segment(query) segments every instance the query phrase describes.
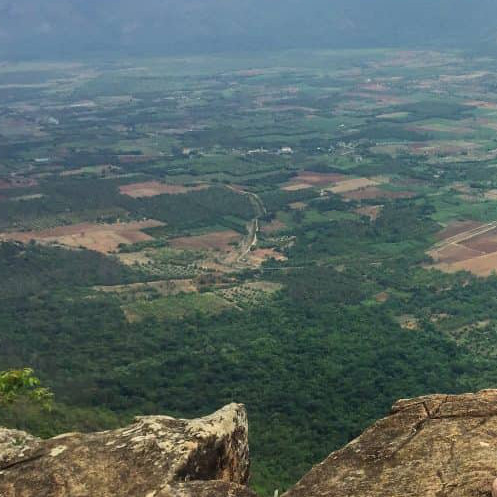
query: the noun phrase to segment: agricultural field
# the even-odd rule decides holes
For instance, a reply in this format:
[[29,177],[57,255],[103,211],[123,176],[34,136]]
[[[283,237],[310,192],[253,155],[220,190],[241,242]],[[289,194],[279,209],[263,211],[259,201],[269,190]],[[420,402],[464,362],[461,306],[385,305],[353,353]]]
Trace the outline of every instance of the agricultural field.
[[[496,386],[494,341],[497,334],[497,144],[497,76],[494,58],[475,53],[395,50],[293,51],[254,56],[224,56],[62,63],[56,65],[25,62],[0,64],[0,370],[32,365],[60,400],[54,415],[31,413],[24,426],[44,436],[70,429],[102,429],[143,413],[197,416],[232,401],[246,402],[252,422],[253,486],[265,496],[288,486],[331,451],[352,439],[369,423],[386,413],[394,399],[437,391],[456,392]],[[11,426],[19,426],[19,413],[9,412]]]

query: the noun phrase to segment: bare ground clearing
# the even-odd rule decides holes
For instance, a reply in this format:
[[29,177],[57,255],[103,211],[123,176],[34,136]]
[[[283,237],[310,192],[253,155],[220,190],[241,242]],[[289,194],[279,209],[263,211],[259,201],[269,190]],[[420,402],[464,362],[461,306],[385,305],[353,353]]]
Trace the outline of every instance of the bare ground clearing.
[[329,186],[350,179],[350,176],[338,173],[323,173],[308,171],[303,171],[282,186],[282,189],[288,191],[295,191],[315,187],[322,187]]
[[165,194],[181,194],[193,191],[202,190],[208,188],[208,184],[202,184],[193,186],[189,186],[169,184],[162,183],[158,181],[151,181],[147,182],[137,183],[119,186],[120,193],[134,198],[149,197]]
[[439,269],[446,272],[468,271],[478,276],[484,277],[488,276],[497,271],[497,252],[493,252],[493,253],[481,255],[477,257],[472,258],[450,264],[445,264],[443,263],[436,266]]
[[175,238],[170,241],[170,245],[174,248],[180,249],[203,250],[208,250],[219,251],[228,253],[234,251],[234,244],[239,243],[242,237],[238,232],[231,230],[226,230],[224,231],[217,231],[201,235],[183,237]]
[[364,206],[359,208],[355,210],[355,212],[363,216],[369,217],[372,221],[376,220],[381,212],[381,211],[383,207],[382,205],[376,205],[374,206]]
[[377,185],[379,184],[378,181],[367,178],[357,178],[355,179],[350,179],[339,182],[337,185],[329,189],[333,193],[339,194],[346,193],[364,188]]
[[461,242],[461,244],[470,249],[479,251],[486,254],[494,252],[497,252],[497,230],[493,230],[491,231],[474,237],[468,240]]
[[484,226],[484,224],[476,221],[470,220],[465,221],[457,221],[450,224],[437,234],[436,237],[439,240],[447,240],[447,239],[465,232]]
[[476,257],[481,256],[483,252],[466,247],[462,245],[453,244],[449,244],[440,249],[435,249],[429,252],[429,255],[439,264],[450,264],[455,263]]
[[66,226],[61,226],[56,228],[40,231],[16,232],[6,233],[0,234],[0,240],[14,240],[26,243],[33,240],[43,243],[57,243],[74,248],[83,247],[87,249],[103,253],[110,253],[116,251],[120,244],[130,244],[154,239],[141,230],[154,227],[164,226],[164,223],[153,220],[126,223],[108,224],[100,224],[84,223]]
[[497,270],[497,221],[486,224],[477,223],[472,221],[454,223],[438,234],[443,237],[441,242],[428,253],[436,262],[434,267],[445,272],[469,271],[478,276],[487,276]]
[[282,254],[278,252],[273,248],[268,248],[264,249],[256,249],[250,252],[247,257],[249,263],[253,266],[258,267],[262,265],[266,261],[270,259],[274,259],[277,261],[284,261],[288,259]]

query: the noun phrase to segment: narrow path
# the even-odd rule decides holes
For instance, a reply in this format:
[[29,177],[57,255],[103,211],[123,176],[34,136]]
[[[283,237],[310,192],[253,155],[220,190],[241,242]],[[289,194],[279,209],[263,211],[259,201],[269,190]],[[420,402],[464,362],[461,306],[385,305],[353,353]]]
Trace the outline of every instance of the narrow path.
[[443,241],[440,245],[446,245],[450,244],[463,242],[492,230],[497,228],[497,220],[478,227],[453,236]]
[[238,255],[234,262],[238,264],[245,262],[244,260],[247,255],[258,243],[258,237],[257,235],[260,229],[259,222],[260,217],[267,214],[267,211],[260,197],[256,194],[252,192],[248,192],[240,188],[234,187],[230,185],[226,185],[227,188],[238,193],[248,197],[254,209],[255,217],[247,223],[247,234],[241,242],[238,251]]

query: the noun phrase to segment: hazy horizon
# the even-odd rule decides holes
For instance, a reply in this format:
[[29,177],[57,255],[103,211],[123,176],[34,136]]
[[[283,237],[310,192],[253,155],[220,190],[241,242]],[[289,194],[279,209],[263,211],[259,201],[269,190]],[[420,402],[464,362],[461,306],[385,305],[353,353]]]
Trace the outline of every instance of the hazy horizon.
[[296,48],[335,48],[451,46],[461,48],[476,47],[493,48],[497,30],[497,5],[490,0],[471,2],[467,0],[423,0],[415,2],[408,0],[276,0],[270,3],[259,0],[244,2],[237,0],[147,0],[139,3],[133,0],[108,0],[104,2],[67,0],[0,0],[0,56],[7,59],[28,58],[91,57],[98,54],[128,55],[206,53],[229,51],[254,51]]

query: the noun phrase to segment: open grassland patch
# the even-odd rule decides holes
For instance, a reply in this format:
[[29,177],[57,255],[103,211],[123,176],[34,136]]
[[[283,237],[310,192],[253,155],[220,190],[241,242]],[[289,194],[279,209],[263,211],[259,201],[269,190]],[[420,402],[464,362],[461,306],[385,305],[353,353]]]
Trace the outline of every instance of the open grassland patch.
[[342,195],[348,199],[358,201],[362,200],[385,199],[396,199],[411,198],[417,195],[413,192],[407,191],[398,191],[382,189],[377,187],[367,187],[351,191],[347,191]]
[[485,199],[494,201],[497,200],[497,189],[493,189],[486,192],[485,191],[484,197]]
[[379,185],[378,181],[367,178],[356,178],[354,179],[348,179],[340,182],[335,186],[329,189],[332,192],[336,194],[341,194],[350,192],[372,186]]
[[[40,193],[36,193],[38,194],[29,194],[23,195],[16,197],[11,197],[10,200],[13,201],[26,201],[39,199],[44,197],[44,195]],[[2,197],[0,194],[0,200]],[[8,197],[4,197],[2,198],[7,198]]]
[[192,186],[188,186],[162,183],[158,181],[147,181],[149,182],[134,183],[120,186],[119,190],[121,194],[136,198],[152,197],[164,194],[183,194],[192,191],[199,191],[208,188],[208,185],[204,184]]
[[466,121],[462,122],[452,121],[443,122],[445,121],[440,121],[438,122],[434,122],[415,124],[405,128],[409,131],[417,132],[436,133],[447,133],[457,135],[466,135],[471,133],[475,130],[473,127],[468,125]]
[[308,171],[303,171],[282,186],[282,189],[286,191],[295,191],[315,187],[326,187],[348,179],[351,177],[338,173],[323,173]]
[[299,182],[294,183],[288,184],[282,187],[282,190],[290,192],[302,190],[312,188],[312,185],[307,183]]
[[282,289],[283,284],[265,281],[248,282],[241,285],[219,290],[217,293],[229,302],[240,307],[260,304],[262,302],[270,295]]
[[293,210],[305,210],[308,206],[309,205],[305,202],[294,202],[289,204],[289,208]]
[[413,155],[424,156],[444,156],[456,154],[462,154],[473,153],[477,150],[481,149],[481,145],[476,142],[457,140],[451,141],[427,142],[419,142],[410,144],[409,150]]
[[181,279],[177,280],[168,280],[154,281],[143,283],[135,283],[123,285],[103,286],[95,287],[95,290],[104,292],[105,293],[114,293],[128,298],[137,299],[143,298],[153,291],[162,296],[168,296],[177,295],[183,293],[193,293],[198,291],[198,288],[193,279]]
[[123,308],[126,318],[130,322],[137,322],[147,318],[154,318],[158,320],[167,320],[180,319],[197,313],[206,316],[212,316],[234,307],[230,302],[218,295],[208,292],[204,293],[183,293],[166,297],[161,297],[150,300],[139,300],[128,305]]
[[387,113],[381,114],[377,116],[376,115],[377,119],[386,120],[401,120],[405,119],[409,116],[409,112],[393,112],[391,113]]
[[368,217],[371,221],[375,221],[379,216],[383,207],[382,205],[375,205],[371,206],[363,206],[356,209],[355,212],[362,216],[364,216]]
[[165,225],[159,221],[151,220],[126,223],[108,224],[102,224],[84,223],[66,226],[60,226],[55,228],[39,231],[16,232],[0,234],[0,240],[13,240],[27,243],[32,240],[43,243],[56,243],[75,248],[83,247],[87,249],[103,253],[108,253],[115,252],[121,244],[130,244],[152,240],[153,238],[142,231],[147,228],[162,226]]

